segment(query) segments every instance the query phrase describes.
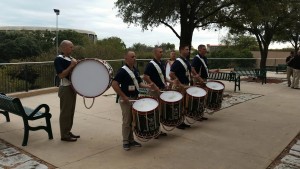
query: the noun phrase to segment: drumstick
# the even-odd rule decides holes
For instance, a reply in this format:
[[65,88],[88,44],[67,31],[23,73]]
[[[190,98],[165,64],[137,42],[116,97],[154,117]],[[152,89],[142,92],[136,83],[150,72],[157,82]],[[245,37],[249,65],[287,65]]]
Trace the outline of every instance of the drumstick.
[[[136,100],[129,100],[129,102],[134,102],[138,100]],[[124,102],[124,100],[120,99],[120,102]]]

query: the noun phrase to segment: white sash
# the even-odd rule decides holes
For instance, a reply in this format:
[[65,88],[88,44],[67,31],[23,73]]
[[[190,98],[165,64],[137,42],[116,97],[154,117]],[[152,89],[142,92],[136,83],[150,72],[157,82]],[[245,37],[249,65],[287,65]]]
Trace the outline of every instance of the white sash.
[[164,84],[165,84],[165,80],[162,72],[160,67],[159,66],[156,62],[152,60],[153,61],[150,61],[155,67],[159,75],[161,80],[163,83]]
[[127,72],[130,76],[133,81],[135,86],[138,91],[139,91],[139,85],[137,80],[134,74],[128,67],[124,65],[122,68],[127,71]]
[[[204,60],[198,55],[195,56],[198,57],[203,64],[206,70],[208,76],[208,70],[207,65],[206,65]],[[201,68],[200,66],[200,70],[201,72]],[[199,71],[199,73],[200,73],[200,72]]]
[[185,69],[188,74],[188,78],[190,82],[190,73],[187,66],[184,61],[180,58],[175,59],[179,61],[180,61],[182,65],[183,65]]

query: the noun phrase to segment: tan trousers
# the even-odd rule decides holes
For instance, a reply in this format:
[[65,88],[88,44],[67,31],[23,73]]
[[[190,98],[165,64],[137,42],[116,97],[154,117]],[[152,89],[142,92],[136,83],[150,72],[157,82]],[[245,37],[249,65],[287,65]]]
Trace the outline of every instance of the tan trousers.
[[293,69],[293,78],[292,82],[291,87],[295,88],[299,88],[299,84],[300,74],[300,69]]
[[[119,98],[119,101],[118,101],[120,105],[122,113],[122,130],[123,144],[127,144],[134,141],[133,130],[133,126],[132,128],[133,123],[132,106],[132,104],[130,103],[123,103]],[[135,98],[129,98],[132,99],[137,99]]]
[[291,85],[291,77],[293,74],[293,68],[289,66],[287,66],[287,73],[286,71],[287,75],[287,79],[289,88]]
[[64,138],[69,137],[69,132],[70,134],[73,125],[73,121],[74,117],[76,102],[76,94],[72,87],[70,86],[60,86],[59,88],[58,95],[60,99],[60,113],[59,120],[60,128],[61,138]]

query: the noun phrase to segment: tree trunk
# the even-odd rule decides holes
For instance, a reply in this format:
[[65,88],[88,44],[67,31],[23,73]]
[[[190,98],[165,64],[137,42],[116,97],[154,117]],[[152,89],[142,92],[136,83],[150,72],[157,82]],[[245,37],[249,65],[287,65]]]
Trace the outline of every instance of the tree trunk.
[[266,63],[268,54],[268,48],[271,41],[272,40],[267,39],[269,40],[263,40],[262,38],[263,36],[259,34],[255,34],[255,35],[257,39],[257,43],[258,41],[261,56],[260,67],[262,69],[266,67]]
[[262,69],[266,67],[266,63],[268,54],[268,47],[263,47],[263,50],[260,51],[261,55],[260,69],[261,68]]
[[188,7],[187,1],[185,0],[180,0],[180,17],[181,15],[180,20],[181,29],[180,36],[180,46],[185,45],[189,45],[191,50],[192,38],[195,27],[193,23],[193,20],[191,19],[189,14],[190,10]]

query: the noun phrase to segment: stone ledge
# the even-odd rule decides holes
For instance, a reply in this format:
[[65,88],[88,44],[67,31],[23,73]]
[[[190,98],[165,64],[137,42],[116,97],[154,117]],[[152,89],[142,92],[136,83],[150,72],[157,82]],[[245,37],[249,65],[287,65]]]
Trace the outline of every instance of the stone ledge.
[[31,90],[27,92],[21,92],[11,93],[7,94],[8,96],[20,98],[30,97],[39,95],[51,93],[56,92],[58,92],[58,89],[60,88],[56,87],[52,87],[48,88],[34,90]]

